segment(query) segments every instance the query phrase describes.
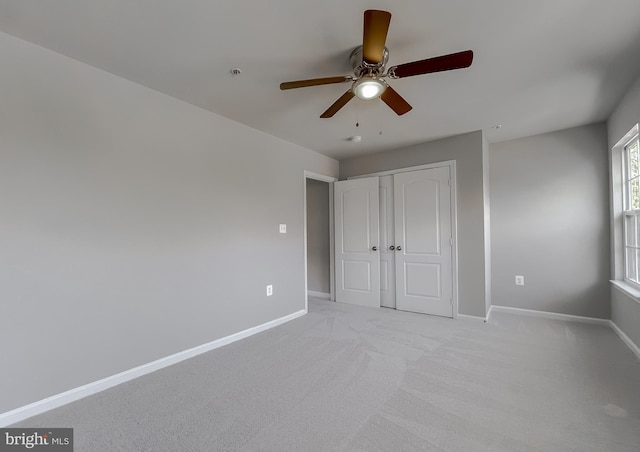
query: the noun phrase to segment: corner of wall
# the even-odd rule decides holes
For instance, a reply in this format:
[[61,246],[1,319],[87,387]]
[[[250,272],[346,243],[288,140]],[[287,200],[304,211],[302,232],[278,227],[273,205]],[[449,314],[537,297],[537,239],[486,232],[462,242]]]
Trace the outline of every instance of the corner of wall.
[[489,142],[483,130],[482,133],[482,139],[483,185],[484,217],[484,236],[485,258],[485,313],[488,317],[491,304],[491,232],[490,203],[490,175]]

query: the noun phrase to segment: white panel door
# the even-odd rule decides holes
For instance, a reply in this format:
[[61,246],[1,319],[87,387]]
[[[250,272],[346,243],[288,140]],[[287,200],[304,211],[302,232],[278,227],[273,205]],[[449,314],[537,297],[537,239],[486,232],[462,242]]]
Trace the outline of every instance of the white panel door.
[[380,258],[378,249],[379,245],[379,189],[377,176],[355,180],[339,181],[334,184],[335,233],[336,285],[336,301],[341,302],[376,307],[380,307]]
[[379,177],[380,229],[380,290],[381,300],[380,305],[384,307],[395,308],[396,287],[395,280],[395,251],[394,218],[393,175]]
[[394,174],[394,184],[396,285],[396,309],[449,317],[453,317],[452,243],[451,204],[449,167],[437,168]]

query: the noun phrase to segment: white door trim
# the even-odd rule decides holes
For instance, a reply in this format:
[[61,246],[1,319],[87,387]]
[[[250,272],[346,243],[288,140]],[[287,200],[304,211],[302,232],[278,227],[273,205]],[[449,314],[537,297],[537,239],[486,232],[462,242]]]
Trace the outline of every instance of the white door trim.
[[426,164],[383,171],[365,174],[356,176],[348,177],[348,180],[352,179],[367,178],[365,177],[380,176],[391,175],[404,172],[416,171],[419,170],[436,168],[446,166],[455,167],[456,160],[447,160],[449,161],[435,162],[437,163]]
[[457,184],[456,159],[434,163],[377,172],[351,177],[347,179],[355,179],[376,176],[380,176],[391,175],[399,173],[447,166],[450,168],[451,180],[451,197],[452,233],[454,238],[452,251],[453,255],[452,258],[453,298],[453,318],[457,320],[458,316],[458,250],[457,246],[458,240],[457,215]]
[[307,252],[307,179],[312,179],[329,183],[329,227],[330,241],[329,245],[330,249],[329,253],[330,269],[330,300],[335,301],[335,292],[334,245],[334,216],[333,212],[334,208],[333,182],[337,181],[337,178],[304,170],[303,179],[303,209],[304,222],[303,226],[304,248],[304,288],[305,312],[308,312],[308,295]]

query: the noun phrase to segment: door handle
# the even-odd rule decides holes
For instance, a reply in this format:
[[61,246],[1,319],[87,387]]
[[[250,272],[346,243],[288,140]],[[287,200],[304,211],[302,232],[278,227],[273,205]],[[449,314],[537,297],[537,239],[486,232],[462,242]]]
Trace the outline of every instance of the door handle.
[[389,247],[390,250],[394,250],[396,248],[392,245],[390,246]]
[[399,251],[402,249],[400,245],[396,247],[396,250]]
[[372,249],[372,251],[377,251],[377,246],[373,246]]

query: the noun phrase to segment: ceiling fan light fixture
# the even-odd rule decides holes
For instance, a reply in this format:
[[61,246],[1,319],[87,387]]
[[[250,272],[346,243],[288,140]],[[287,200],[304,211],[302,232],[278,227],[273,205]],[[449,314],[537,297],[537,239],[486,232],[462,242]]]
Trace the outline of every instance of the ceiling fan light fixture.
[[366,100],[371,100],[379,97],[383,93],[386,88],[386,85],[382,79],[377,77],[362,77],[355,81],[352,86],[352,91],[359,99]]

